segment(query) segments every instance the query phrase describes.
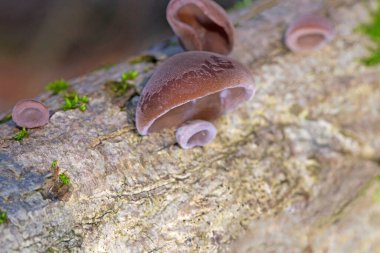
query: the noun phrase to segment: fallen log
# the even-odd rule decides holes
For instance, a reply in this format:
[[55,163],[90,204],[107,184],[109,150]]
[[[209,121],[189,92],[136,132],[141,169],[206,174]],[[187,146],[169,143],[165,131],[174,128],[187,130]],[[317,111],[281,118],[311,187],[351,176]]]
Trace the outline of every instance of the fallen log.
[[[354,31],[358,24],[367,20],[369,7],[376,1],[339,0],[323,3],[323,1],[292,0],[288,1],[258,1],[253,5],[231,15],[237,28],[236,46],[231,56],[250,68],[256,79],[257,91],[254,99],[216,122],[218,137],[206,147],[183,150],[175,142],[174,132],[170,130],[147,136],[138,136],[134,123],[134,113],[140,92],[157,65],[173,54],[181,50],[172,40],[159,44],[143,54],[109,69],[101,70],[71,81],[71,88],[90,99],[86,111],[61,109],[63,96],[44,93],[38,98],[52,110],[51,122],[43,128],[29,130],[29,136],[19,142],[11,139],[17,130],[12,120],[0,125],[0,208],[7,213],[8,220],[0,226],[0,247],[2,252],[273,252],[376,252],[380,250],[380,208],[375,196],[379,186],[380,134],[380,67],[364,67],[358,60],[367,54],[368,39]],[[282,39],[286,26],[296,15],[308,11],[317,11],[326,15],[335,23],[336,35],[334,40],[322,49],[314,53],[303,55],[291,53],[284,47]],[[117,97],[109,85],[128,69],[140,72],[134,85],[123,97]],[[70,185],[64,189],[50,165],[54,160],[58,161],[60,171],[70,178]]]

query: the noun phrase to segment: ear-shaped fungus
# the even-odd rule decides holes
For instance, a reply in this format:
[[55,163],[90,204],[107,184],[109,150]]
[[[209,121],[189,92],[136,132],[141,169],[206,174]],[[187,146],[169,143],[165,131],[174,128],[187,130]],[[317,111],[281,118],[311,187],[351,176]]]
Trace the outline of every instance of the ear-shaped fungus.
[[16,125],[20,127],[29,128],[33,128],[40,127],[47,124],[49,120],[49,113],[48,108],[41,103],[33,100],[20,100],[14,107],[12,111],[12,118]]
[[195,120],[191,121],[187,121],[177,129],[176,134],[176,138],[179,145],[184,149],[188,149],[197,146],[203,146],[211,142],[215,138],[217,131],[213,124],[207,121],[201,120]]
[[223,8],[213,1],[207,0],[171,0],[167,8],[167,19],[170,25],[176,34],[178,36],[183,47],[188,50],[194,50],[209,51],[226,55],[232,51],[234,40],[234,28],[229,19],[227,14]]
[[295,18],[289,26],[285,34],[285,43],[290,50],[294,52],[306,52],[316,50],[322,47],[333,38],[334,34],[334,30],[333,26],[327,18],[313,14],[308,14]]
[[153,132],[157,132],[165,128],[176,128],[188,121],[193,120],[201,120],[210,121],[214,120],[226,112],[233,110],[241,103],[251,98],[254,93],[254,81],[251,74],[243,65],[232,59],[218,54],[201,51],[194,51],[178,54],[170,58],[159,66],[146,85],[142,92],[141,97],[136,110],[136,126],[139,133],[143,135]]

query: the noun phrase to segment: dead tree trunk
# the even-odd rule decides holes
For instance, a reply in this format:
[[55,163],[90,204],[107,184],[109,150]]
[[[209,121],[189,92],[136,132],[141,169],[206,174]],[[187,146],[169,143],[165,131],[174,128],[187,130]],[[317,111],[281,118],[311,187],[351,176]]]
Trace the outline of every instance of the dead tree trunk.
[[[0,208],[8,213],[8,221],[0,225],[0,252],[53,252],[57,251],[92,252],[224,252],[228,251],[253,252],[378,252],[380,248],[380,207],[375,198],[380,183],[374,179],[379,173],[380,143],[380,68],[365,68],[357,60],[366,55],[367,40],[353,30],[368,17],[368,8],[374,1],[339,0],[331,1],[291,0],[287,1],[262,1],[232,16],[237,27],[236,48],[232,55],[251,69],[257,81],[257,93],[252,101],[217,121],[218,137],[208,147],[183,150],[176,145],[173,131],[141,137],[136,133],[133,120],[136,101],[143,85],[158,64],[179,49],[178,44],[162,43],[143,56],[106,70],[102,70],[72,81],[72,88],[91,99],[87,111],[72,110],[66,111],[58,110],[63,101],[60,95],[42,94],[40,99],[54,111],[49,124],[42,128],[29,131],[29,136],[20,142],[11,139],[16,130],[12,120],[0,126]],[[310,10],[322,12],[336,23],[336,37],[328,46],[317,52],[305,55],[294,54],[283,48],[282,37],[286,25],[297,14]],[[106,81],[118,79],[123,71],[137,69],[140,73],[135,86],[126,96],[116,98]],[[70,187],[62,188],[50,168],[52,160],[58,160],[60,167],[71,179]]]

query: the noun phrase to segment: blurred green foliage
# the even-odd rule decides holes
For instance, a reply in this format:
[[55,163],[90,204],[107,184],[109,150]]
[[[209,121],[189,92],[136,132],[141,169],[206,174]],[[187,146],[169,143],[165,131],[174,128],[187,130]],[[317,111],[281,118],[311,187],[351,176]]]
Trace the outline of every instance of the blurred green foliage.
[[59,79],[61,80],[57,80],[50,83],[46,86],[46,90],[49,91],[53,92],[53,94],[57,94],[60,93],[60,92],[68,89],[69,85],[67,81],[63,79]]
[[0,210],[0,224],[2,224],[7,221],[7,213]]
[[372,66],[380,64],[380,0],[378,0],[377,3],[377,7],[372,11],[370,11],[370,22],[360,25],[357,29],[359,32],[365,35],[372,41],[373,41],[374,45],[371,47],[369,49],[370,54],[366,57],[362,59],[361,60],[362,63],[367,66]]
[[242,9],[252,4],[253,0],[240,0],[238,1],[237,1],[233,7],[232,8],[232,9],[237,10]]

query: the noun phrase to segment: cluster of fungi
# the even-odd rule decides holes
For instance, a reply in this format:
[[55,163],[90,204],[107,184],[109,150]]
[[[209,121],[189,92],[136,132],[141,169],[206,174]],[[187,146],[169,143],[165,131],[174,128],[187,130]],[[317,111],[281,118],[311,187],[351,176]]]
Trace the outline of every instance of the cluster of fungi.
[[[136,111],[136,127],[139,134],[144,135],[160,131],[166,128],[175,128],[177,141],[180,146],[185,149],[208,144],[215,138],[217,131],[213,123],[220,116],[235,109],[242,103],[252,98],[255,92],[255,86],[253,76],[247,68],[237,61],[226,56],[232,52],[234,43],[234,28],[225,10],[212,0],[171,0],[167,8],[167,19],[174,32],[178,36],[181,46],[188,51],[174,55],[158,66],[154,73],[142,91]],[[300,53],[312,51],[320,48],[333,38],[333,27],[325,17],[315,14],[307,14],[298,17],[289,25],[284,37],[285,44],[291,51]],[[14,107],[11,117],[18,126],[28,128],[40,127],[48,123],[49,117],[48,109],[39,102],[31,100],[23,100]]]
[[[165,128],[176,128],[176,135],[177,143],[184,149],[205,145],[212,141],[218,132],[212,122],[225,113],[233,110],[240,104],[250,99],[254,95],[255,89],[254,80],[249,70],[237,61],[226,56],[232,51],[234,42],[234,28],[223,8],[210,0],[171,0],[167,8],[167,20],[178,37],[183,48],[190,52],[180,53],[170,58],[158,67],[147,84],[142,93],[136,112],[136,125],[138,132],[142,135],[160,131]],[[323,17],[313,14],[309,14],[296,18],[290,25],[285,35],[285,42],[289,49],[295,52],[306,52],[320,48],[332,38],[333,30],[329,22]]]

